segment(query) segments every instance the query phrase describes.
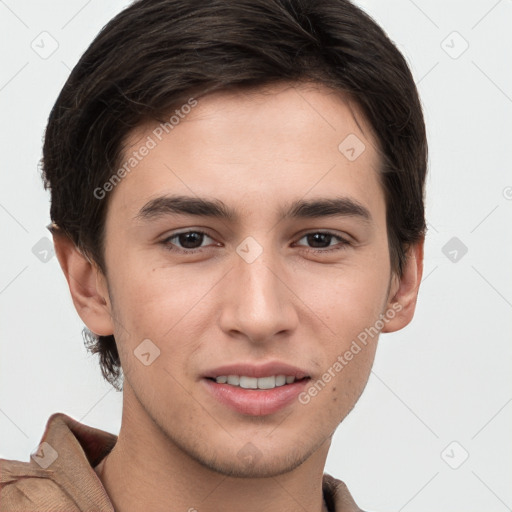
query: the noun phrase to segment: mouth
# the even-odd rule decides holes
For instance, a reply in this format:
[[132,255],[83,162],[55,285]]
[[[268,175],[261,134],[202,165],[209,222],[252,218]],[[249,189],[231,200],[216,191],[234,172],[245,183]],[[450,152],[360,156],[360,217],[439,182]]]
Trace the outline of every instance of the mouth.
[[204,374],[202,380],[208,393],[219,404],[241,414],[252,416],[263,416],[275,413],[298,402],[297,396],[304,390],[311,378],[306,371],[289,365],[285,363],[271,362],[263,365],[244,364],[228,365],[214,369]]
[[310,379],[309,376],[298,378],[293,375],[275,375],[264,377],[253,377],[242,375],[222,375],[214,378],[212,377],[207,377],[207,379],[218,384],[226,384],[230,386],[241,388],[248,390],[263,390],[272,389],[288,385]]

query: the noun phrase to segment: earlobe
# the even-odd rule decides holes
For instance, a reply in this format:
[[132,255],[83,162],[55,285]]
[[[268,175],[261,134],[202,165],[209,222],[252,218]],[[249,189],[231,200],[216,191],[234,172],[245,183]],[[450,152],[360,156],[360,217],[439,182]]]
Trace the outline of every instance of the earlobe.
[[81,319],[92,332],[98,335],[105,336],[113,334],[113,324],[110,311],[110,305],[105,277],[94,263],[93,263],[81,253],[70,238],[65,234],[57,229],[52,231],[56,254],[67,281],[74,305]]
[[381,332],[393,332],[401,329],[410,323],[414,315],[419,287],[420,287],[423,271],[424,236],[420,241],[410,247],[407,252],[407,256],[401,279],[396,278],[398,284],[394,286],[393,293],[388,302],[386,311],[387,321]]

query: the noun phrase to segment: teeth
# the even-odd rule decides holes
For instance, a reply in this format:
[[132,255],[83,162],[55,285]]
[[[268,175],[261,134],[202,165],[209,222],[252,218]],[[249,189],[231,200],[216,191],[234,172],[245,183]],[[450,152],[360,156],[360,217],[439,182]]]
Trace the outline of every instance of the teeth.
[[240,376],[239,382],[239,386],[246,389],[257,389],[258,387],[258,378],[248,377],[244,376]]
[[295,377],[282,375],[257,378],[253,377],[233,375],[227,376],[219,376],[215,379],[217,383],[227,384],[240,387],[246,389],[271,389],[282,386],[286,384],[290,384],[295,381]]
[[275,377],[275,385],[277,386],[281,386],[285,384],[286,382],[286,376],[282,375],[279,375]]
[[275,376],[269,376],[271,377],[267,377],[256,379],[254,380],[257,380],[257,385],[258,389],[271,389],[275,387],[276,387],[276,380]]

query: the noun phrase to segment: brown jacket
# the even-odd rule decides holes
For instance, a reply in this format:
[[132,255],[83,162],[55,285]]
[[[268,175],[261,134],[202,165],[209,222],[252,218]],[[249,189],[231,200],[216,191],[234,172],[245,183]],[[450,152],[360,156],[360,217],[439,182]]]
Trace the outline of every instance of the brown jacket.
[[[111,451],[118,439],[115,435],[83,424],[62,413],[54,413],[49,419],[37,450],[28,462],[0,459],[0,512],[7,512],[44,512],[79,512],[114,512],[114,508],[101,482],[93,468]],[[325,500],[330,512],[360,512],[343,482],[327,474],[323,476],[323,489]]]

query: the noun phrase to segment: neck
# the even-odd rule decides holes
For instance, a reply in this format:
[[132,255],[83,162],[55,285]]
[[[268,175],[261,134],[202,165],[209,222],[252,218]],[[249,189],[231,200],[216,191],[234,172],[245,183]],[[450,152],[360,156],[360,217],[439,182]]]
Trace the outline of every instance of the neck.
[[328,512],[323,499],[322,484],[323,470],[329,444],[329,439],[302,464],[289,472],[274,476],[254,478],[231,477],[212,470],[193,459],[168,438],[147,415],[141,414],[137,405],[128,407],[125,399],[122,424],[117,443],[111,452],[95,469],[113,505],[116,512],[138,512],[142,508],[156,512],[168,512],[170,503],[173,509],[194,512],[234,512],[242,509],[247,512],[259,512],[267,510],[279,510],[283,512],[295,512],[299,509],[318,512]]

